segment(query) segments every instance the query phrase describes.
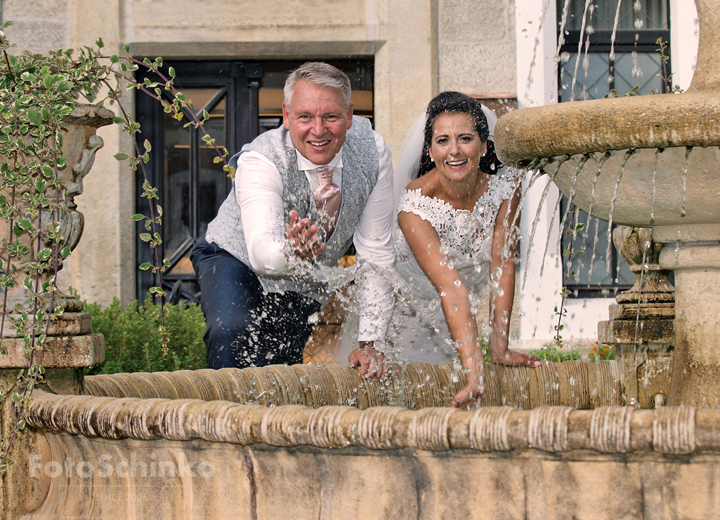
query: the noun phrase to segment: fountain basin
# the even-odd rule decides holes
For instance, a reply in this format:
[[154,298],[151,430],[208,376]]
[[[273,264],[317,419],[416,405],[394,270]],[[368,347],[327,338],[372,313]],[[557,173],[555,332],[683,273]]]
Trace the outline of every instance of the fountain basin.
[[[705,234],[720,240],[720,206],[716,202],[720,196],[720,108],[720,94],[704,92],[675,95],[659,95],[572,102],[517,111],[504,115],[496,127],[499,156],[509,163],[527,165],[539,158],[547,158],[540,166],[574,203],[594,216],[621,224],[654,228],[656,240],[668,243],[677,239],[677,226],[703,226],[713,229]],[[604,157],[609,149],[611,157]],[[694,147],[688,154],[687,147]]]
[[[494,405],[467,412],[439,406],[457,383],[443,379],[449,366],[411,365],[406,372],[394,366],[387,384],[364,382],[362,387],[349,384],[358,373],[345,367],[291,367],[87,377],[86,390],[92,394],[139,395],[144,397],[69,396],[38,393],[28,409],[28,422],[48,443],[46,457],[30,456],[31,470],[39,471],[45,495],[39,508],[23,518],[34,519],[66,517],[161,518],[444,518],[657,518],[712,518],[720,508],[720,497],[713,491],[720,482],[720,411],[686,407],[637,410],[632,407],[604,406],[595,398],[596,409],[579,410],[566,406],[539,406],[544,401],[596,394],[591,388],[615,388],[602,398],[620,400],[615,362],[547,364],[536,370],[489,366],[490,387],[537,388],[527,403],[538,407],[526,410]],[[401,397],[418,409],[372,405]],[[307,406],[337,399],[344,404]],[[45,476],[48,467],[59,474]]]

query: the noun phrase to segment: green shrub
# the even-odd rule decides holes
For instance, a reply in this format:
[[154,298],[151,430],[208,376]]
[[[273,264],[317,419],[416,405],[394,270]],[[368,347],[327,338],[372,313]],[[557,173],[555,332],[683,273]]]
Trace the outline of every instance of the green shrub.
[[129,372],[148,372],[206,368],[206,350],[203,339],[206,326],[203,314],[198,305],[192,304],[165,305],[166,313],[166,327],[169,336],[168,353],[164,355],[161,348],[159,328],[160,324],[160,306],[148,300],[141,307],[136,300],[124,308],[116,297],[110,306],[104,309],[97,304],[86,304],[84,309],[92,315],[92,332],[104,334],[105,340],[106,360],[103,364],[85,371],[87,375]]
[[530,354],[534,355],[542,360],[556,362],[578,360],[582,359],[582,355],[579,349],[575,348],[571,350],[560,350],[550,344],[546,344],[543,348],[532,350]]

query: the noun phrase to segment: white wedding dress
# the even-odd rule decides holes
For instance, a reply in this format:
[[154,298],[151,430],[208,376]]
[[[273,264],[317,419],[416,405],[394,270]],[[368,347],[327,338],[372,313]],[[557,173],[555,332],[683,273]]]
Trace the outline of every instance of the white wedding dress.
[[[477,307],[488,286],[492,243],[496,218],[502,202],[511,197],[521,180],[521,172],[512,168],[502,167],[496,175],[490,176],[487,191],[479,198],[472,211],[455,209],[445,201],[421,195],[420,190],[402,191],[397,210],[412,213],[431,223],[438,235],[448,258],[460,275],[470,294],[470,299],[473,309]],[[386,340],[385,354],[391,361],[408,363],[417,362],[437,363],[453,361],[458,355],[443,310],[439,294],[416,260],[403,234],[396,225],[396,244],[397,252],[396,269],[398,278],[395,309]]]

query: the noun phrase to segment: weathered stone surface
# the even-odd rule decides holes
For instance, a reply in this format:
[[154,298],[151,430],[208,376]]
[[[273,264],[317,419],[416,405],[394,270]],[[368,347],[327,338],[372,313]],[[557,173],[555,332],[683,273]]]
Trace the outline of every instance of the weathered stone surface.
[[470,412],[436,408],[414,411],[387,407],[364,410],[336,406],[313,409],[295,405],[272,408],[218,402],[121,399],[39,394],[29,409],[29,424],[44,428],[51,450],[33,458],[30,468],[38,473],[52,472],[50,491],[40,507],[25,518],[83,517],[91,510],[94,517],[176,519],[178,503],[183,503],[185,514],[229,518],[314,518],[321,513],[328,518],[500,518],[672,518],[682,510],[682,518],[712,518],[720,504],[715,488],[720,484],[720,411],[679,407],[649,411],[615,407],[584,411],[545,406],[528,412],[505,408],[488,408]]
[[672,347],[675,337],[675,330],[674,319],[643,319],[639,320],[631,319],[615,319],[598,323],[598,336],[601,343],[616,345],[637,345],[640,350],[647,344],[661,344]]
[[[81,335],[90,333],[92,326],[90,313],[74,313],[68,312],[62,314],[55,320],[51,320],[46,333],[50,336],[73,335]],[[10,325],[10,320],[19,316],[11,315],[6,317],[5,326],[2,333],[3,337],[21,337],[25,335],[20,333]]]
[[[104,339],[103,334],[90,334],[81,336],[49,336],[46,341],[44,351],[42,365],[47,368],[67,368],[90,367],[100,364],[105,360]],[[25,352],[26,347],[23,338],[3,338],[1,347],[4,351],[0,353],[0,368],[17,368],[28,367],[28,358]]]
[[634,303],[625,303],[621,305],[609,305],[609,316],[611,320],[630,320],[634,322],[637,319],[643,320],[650,319],[673,320],[675,316],[675,312],[674,303],[653,303],[649,304],[641,303],[639,306],[636,299]]
[[[377,406],[401,405],[413,409],[450,405],[453,396],[465,385],[464,373],[456,371],[450,363],[435,365],[416,363],[405,367],[391,364],[387,378],[381,382],[361,380],[357,369],[336,365],[275,365],[259,368],[183,371],[168,373],[141,373],[88,376],[84,382],[88,395],[113,397],[226,400],[238,403],[271,406],[298,404],[314,407],[333,405],[349,405],[364,409]],[[544,362],[539,368],[510,367],[485,363],[485,406],[513,406],[523,410],[543,405],[560,405],[583,409],[622,403],[623,390],[620,371],[612,360],[593,363],[570,361],[561,363]]]

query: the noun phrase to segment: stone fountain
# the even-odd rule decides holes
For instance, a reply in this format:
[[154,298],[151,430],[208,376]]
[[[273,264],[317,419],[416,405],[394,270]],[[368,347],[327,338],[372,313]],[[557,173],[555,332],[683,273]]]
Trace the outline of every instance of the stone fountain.
[[660,268],[675,271],[675,342],[671,386],[667,404],[720,409],[720,319],[720,203],[720,72],[717,56],[720,49],[720,0],[696,0],[700,26],[700,39],[697,66],[691,85],[685,93],[573,102],[516,111],[502,117],[496,128],[496,141],[501,158],[511,163],[527,165],[533,163],[544,170],[565,195],[572,196],[575,204],[599,218],[626,225],[652,228],[654,241],[665,244],[659,259]]
[[[529,163],[544,157],[543,167],[562,189],[576,191],[575,202],[586,208],[595,192],[595,214],[608,215],[613,206],[616,222],[653,227],[654,239],[666,243],[659,264],[677,271],[677,338],[671,402],[689,404],[648,410],[626,405],[627,373],[616,361],[547,363],[536,369],[486,365],[486,396],[479,410],[461,411],[446,407],[465,378],[448,364],[393,366],[383,382],[361,381],[356,370],[332,364],[91,376],[65,387],[48,385],[27,408],[28,440],[23,446],[24,481],[5,478],[3,493],[22,493],[3,514],[11,519],[100,518],[144,519],[225,518],[418,519],[717,518],[720,507],[720,411],[710,406],[718,383],[704,381],[720,356],[709,352],[717,324],[706,322],[719,302],[711,286],[720,266],[720,208],[702,202],[717,200],[717,148],[695,149],[688,156],[685,198],[680,198],[687,146],[720,146],[720,95],[706,92],[713,86],[709,50],[700,59],[693,92],[679,96],[655,96],[650,102],[633,98],[578,103],[518,111],[501,118],[496,129],[500,152],[514,163]],[[720,37],[720,0],[697,0],[701,21],[701,50]],[[557,162],[553,157],[592,153],[587,170],[571,167],[577,158]],[[621,150],[608,155],[600,175],[595,175],[606,150]]]

